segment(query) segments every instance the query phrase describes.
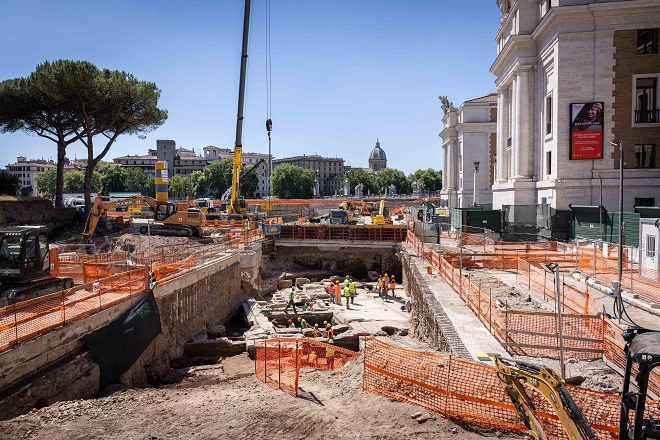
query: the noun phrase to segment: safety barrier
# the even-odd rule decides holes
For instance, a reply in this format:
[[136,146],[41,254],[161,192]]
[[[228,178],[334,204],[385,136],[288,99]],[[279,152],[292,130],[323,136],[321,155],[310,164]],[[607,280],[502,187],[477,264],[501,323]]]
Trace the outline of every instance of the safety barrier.
[[276,240],[286,239],[307,240],[336,240],[359,241],[393,241],[397,242],[406,240],[407,231],[405,225],[364,226],[344,225],[282,225],[281,232]]
[[[372,337],[365,337],[363,389],[390,398],[416,405],[462,423],[504,430],[521,432],[527,430],[509,398],[505,393],[494,368],[484,364],[467,361],[450,356],[443,356],[396,347]],[[615,438],[619,423],[619,396],[568,385],[568,391],[589,421],[599,438]],[[536,409],[536,413],[550,439],[567,438],[552,407],[534,388],[524,385]],[[660,413],[655,407],[651,413]]]
[[298,395],[298,379],[301,366],[329,370],[336,370],[360,355],[358,353],[327,343],[305,338],[276,338],[259,341],[255,341],[255,374],[258,379],[274,388],[280,389],[296,396]]
[[146,292],[148,288],[145,266],[133,266],[133,268],[125,272],[48,295],[10,305],[0,309],[0,351],[8,349],[21,342],[35,338],[55,328],[81,319]]
[[122,252],[99,254],[73,253],[62,253],[58,245],[58,251],[54,253],[51,248],[51,264],[50,271],[51,275],[73,278],[75,284],[80,284],[86,282],[84,278],[83,265],[87,263],[104,263],[122,261],[128,260],[129,256],[128,252]]
[[[413,234],[409,233],[406,241],[424,261],[429,262],[443,278],[464,300],[494,337],[511,353],[522,355],[559,357],[557,318],[556,313],[513,310],[506,305],[502,307],[495,303],[456,268],[460,261],[455,254],[440,254],[434,250],[425,248]],[[562,310],[570,313],[562,315],[563,349],[573,357],[579,359],[603,358],[616,366],[622,373],[625,369],[624,341],[621,336],[622,328],[609,319],[598,315],[598,306],[588,292],[562,281],[561,298]],[[516,258],[516,281],[541,294],[556,307],[555,300],[556,296],[553,278],[521,253]],[[648,387],[656,396],[660,396],[660,373],[652,372]],[[558,254],[547,260],[555,261],[566,258],[571,249],[557,242]],[[541,259],[533,254],[529,259]],[[533,253],[533,246],[525,248]],[[464,254],[463,259],[464,268],[467,260]]]

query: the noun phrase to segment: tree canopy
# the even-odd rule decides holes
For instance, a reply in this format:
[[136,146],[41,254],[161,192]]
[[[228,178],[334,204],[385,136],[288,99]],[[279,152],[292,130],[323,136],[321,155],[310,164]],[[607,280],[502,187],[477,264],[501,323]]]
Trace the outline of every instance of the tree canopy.
[[190,183],[190,179],[180,176],[176,175],[169,178],[168,187],[169,193],[179,197],[187,191],[189,183]]
[[125,191],[132,192],[137,192],[142,193],[147,179],[144,173],[141,169],[134,167],[126,167],[125,172],[125,179],[124,183]]
[[309,198],[313,197],[315,175],[314,177],[314,171],[284,163],[274,168],[271,177],[272,193],[278,197],[286,199],[291,198]]
[[101,177],[102,182],[106,193],[113,192],[124,192],[126,189],[126,168],[116,164],[108,164],[103,167]]
[[[64,193],[80,193],[84,191],[84,172],[75,170],[73,171],[67,171],[64,175]],[[102,191],[101,175],[98,172],[94,171],[92,178],[92,191],[98,193]]]
[[386,188],[393,184],[396,188],[397,194],[409,194],[411,191],[410,183],[403,172],[399,170],[391,168],[386,168],[379,170],[376,179],[376,183],[380,192],[384,193]]
[[[59,60],[40,64],[28,77],[9,80],[0,83],[0,131],[11,132],[21,130],[47,138],[57,143],[58,151],[56,193],[56,206],[61,206],[61,196],[63,184],[65,150],[68,145],[79,140],[88,148],[87,165],[85,170],[84,189],[87,209],[89,209],[93,172],[97,164],[106,154],[117,138],[124,133],[141,135],[162,125],[167,118],[167,112],[157,107],[161,92],[154,83],[140,81],[131,74],[117,70],[99,69],[91,63],[84,61]],[[94,138],[101,134],[106,140],[100,152],[94,152]]]
[[16,195],[22,186],[21,181],[17,176],[9,174],[5,171],[0,171],[0,195]]
[[348,177],[350,184],[351,194],[355,194],[355,186],[362,182],[363,186],[363,191],[365,195],[371,192],[371,194],[377,194],[377,189],[376,180],[374,174],[359,168],[348,170]]
[[430,192],[433,191],[437,191],[442,189],[442,175],[438,172],[430,168],[425,170],[419,169],[409,176],[409,181],[411,185],[415,181],[419,181],[422,185],[423,189]]
[[146,181],[144,187],[144,192],[146,196],[152,197],[152,198],[156,196],[156,190],[155,177],[151,176],[146,179]]
[[44,172],[42,172],[36,175],[34,180],[35,180],[39,194],[43,194],[49,198],[53,198],[56,192],[57,170],[56,168],[51,168]]
[[209,181],[206,175],[203,171],[194,171],[191,175],[192,192],[194,197],[204,197],[208,195],[209,189]]

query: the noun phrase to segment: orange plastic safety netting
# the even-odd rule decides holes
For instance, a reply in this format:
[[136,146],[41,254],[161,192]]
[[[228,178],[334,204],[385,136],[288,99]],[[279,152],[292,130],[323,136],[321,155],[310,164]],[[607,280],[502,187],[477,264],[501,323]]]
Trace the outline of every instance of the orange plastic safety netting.
[[155,262],[152,266],[152,272],[157,282],[163,282],[173,278],[194,269],[197,263],[194,254],[178,261],[169,263],[163,262]]
[[277,338],[255,342],[255,374],[259,380],[275,388],[283,390],[297,396],[298,390],[298,380],[300,368],[304,366],[319,369],[336,370],[360,355],[358,353],[330,344],[310,339],[296,338]]
[[0,350],[4,350],[24,341],[35,338],[59,326],[84,318],[121,302],[127,301],[147,291],[146,282],[146,268],[142,266],[132,266],[131,270],[65,290],[0,308]]
[[[524,424],[509,398],[505,393],[493,367],[452,357],[414,351],[393,346],[369,336],[365,341],[363,386],[365,390],[419,406],[447,418],[474,425],[511,431],[526,431]],[[569,392],[583,412],[600,438],[613,438],[618,429],[619,397],[575,386],[569,386]],[[559,439],[567,438],[552,407],[538,392],[529,386],[524,387],[535,405],[536,413],[550,439]]]

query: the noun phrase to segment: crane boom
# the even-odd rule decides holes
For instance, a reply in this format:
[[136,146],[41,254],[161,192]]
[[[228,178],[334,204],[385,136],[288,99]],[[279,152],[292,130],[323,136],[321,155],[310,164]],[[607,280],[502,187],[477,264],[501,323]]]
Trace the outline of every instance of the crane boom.
[[229,214],[234,213],[238,214],[246,212],[246,208],[242,206],[239,199],[240,191],[240,169],[242,161],[242,134],[244,114],[245,88],[248,52],[249,28],[251,0],[245,0],[241,61],[239,87],[236,134],[233,159],[232,176],[232,186],[230,202],[226,209]]

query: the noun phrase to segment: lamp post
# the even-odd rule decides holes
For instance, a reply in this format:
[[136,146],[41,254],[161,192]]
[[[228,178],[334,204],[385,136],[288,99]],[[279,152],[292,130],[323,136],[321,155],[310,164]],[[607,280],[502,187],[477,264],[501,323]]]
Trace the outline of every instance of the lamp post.
[[474,163],[474,177],[473,202],[473,206],[476,206],[479,200],[478,199],[478,190],[477,175],[479,168],[479,166],[480,162],[476,161]]
[[624,233],[623,212],[623,166],[624,162],[623,151],[623,142],[620,140],[609,142],[613,146],[619,146],[619,234],[618,257],[618,270],[617,285],[613,287],[615,296],[620,298],[621,292],[622,270],[623,248],[624,241],[623,237]]
[[603,216],[602,209],[603,202],[602,193],[602,177],[600,173],[596,173],[596,174],[599,179],[600,198],[599,199],[599,231],[600,239],[601,243],[603,241],[602,220],[602,214]]
[[559,266],[557,262],[553,262],[551,263],[541,263],[541,265],[545,271],[554,275],[555,290],[556,296],[557,327],[558,329],[558,341],[560,360],[561,377],[565,379],[565,370],[563,342],[561,299],[561,289],[559,271]]

